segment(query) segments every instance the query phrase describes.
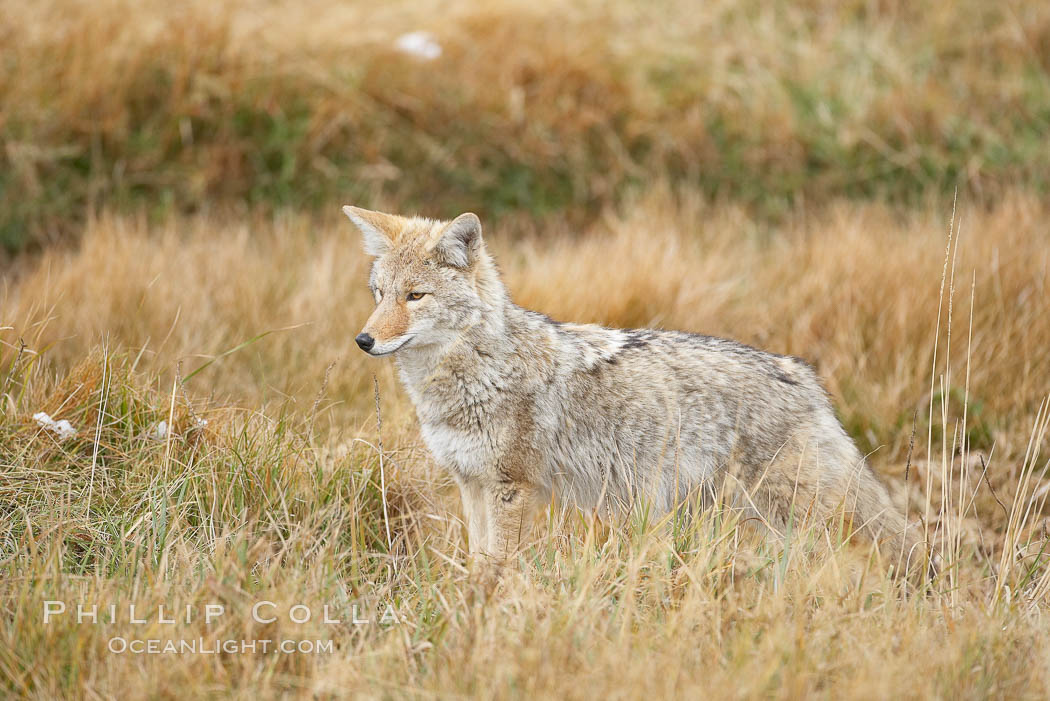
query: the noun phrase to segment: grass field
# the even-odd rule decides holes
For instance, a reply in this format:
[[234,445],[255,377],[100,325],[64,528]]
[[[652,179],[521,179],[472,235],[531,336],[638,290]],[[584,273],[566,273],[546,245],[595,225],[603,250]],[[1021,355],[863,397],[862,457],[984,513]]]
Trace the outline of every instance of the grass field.
[[[1050,320],[1032,299],[1045,298],[1049,257],[1038,236],[1048,208],[1030,195],[1012,194],[990,213],[962,209],[948,250],[950,208],[902,214],[878,205],[837,204],[771,232],[733,207],[715,207],[656,191],[578,236],[527,230],[489,233],[517,299],[555,316],[624,325],[656,324],[725,334],[813,359],[838,403],[842,418],[913,518],[923,518],[947,565],[926,596],[906,595],[865,543],[841,543],[821,529],[806,530],[782,547],[763,542],[730,518],[710,518],[672,534],[650,523],[611,533],[581,519],[547,527],[493,593],[465,569],[457,495],[421,447],[411,410],[388,361],[370,361],[348,343],[371,306],[356,231],[338,218],[231,221],[180,217],[154,228],[135,218],[107,217],[90,224],[77,251],[50,250],[3,291],[5,315],[0,433],[5,550],[0,665],[8,689],[38,695],[220,695],[228,685],[242,693],[525,694],[578,697],[707,692],[730,696],[1043,696],[1050,688],[1045,608],[1050,584],[1046,532],[1047,376]],[[322,655],[118,656],[107,649],[111,637],[332,639],[336,652]],[[139,611],[223,603],[231,611],[223,625],[88,625],[41,623],[45,600],[140,604]],[[261,598],[287,607],[391,600],[407,621],[399,626],[254,625],[248,611]],[[39,410],[72,423],[77,436],[63,441],[30,418]],[[384,431],[377,433],[372,373],[378,378]]]
[[[0,224],[7,249],[0,292],[0,694],[33,698],[613,697],[1046,698],[1050,693],[1050,248],[1047,244],[1050,100],[1050,12],[1037,3],[727,3],[601,4],[497,3],[484,10],[459,2],[358,6],[241,2],[227,5],[52,1],[0,4]],[[844,424],[898,503],[923,529],[943,565],[937,577],[918,586],[890,578],[887,557],[835,527],[807,523],[773,543],[731,511],[612,529],[581,514],[553,516],[496,582],[467,559],[458,496],[450,478],[431,462],[391,361],[367,359],[351,342],[372,308],[358,232],[338,213],[342,203],[438,215],[477,210],[514,300],[557,319],[701,331],[804,357],[817,367]],[[320,650],[157,654],[113,651],[114,640],[291,640]],[[401,33],[431,30],[443,55],[423,62],[390,48]],[[77,621],[76,605],[98,606],[98,622]],[[270,623],[252,617],[257,602],[272,602]],[[47,601],[67,605],[46,623]]]
[[[972,201],[996,202],[1005,187],[1020,183],[1046,194],[1050,120],[1050,11],[1044,2],[961,0],[951,3],[856,0],[779,3],[744,0],[693,3],[680,0],[563,3],[504,0],[482,6],[460,0],[334,4],[326,0],[205,2],[39,0],[3,3],[0,33],[5,48],[0,77],[0,243],[10,251],[76,234],[86,215],[110,204],[157,213],[236,207],[316,209],[334,199],[387,200],[446,216],[477,208],[491,216],[559,213],[585,223],[611,201],[651,182],[653,172],[713,197],[740,200],[769,218],[831,196],[877,196],[911,204],[961,188]],[[420,61],[394,49],[397,36],[420,28],[433,34],[443,53],[434,61]]]

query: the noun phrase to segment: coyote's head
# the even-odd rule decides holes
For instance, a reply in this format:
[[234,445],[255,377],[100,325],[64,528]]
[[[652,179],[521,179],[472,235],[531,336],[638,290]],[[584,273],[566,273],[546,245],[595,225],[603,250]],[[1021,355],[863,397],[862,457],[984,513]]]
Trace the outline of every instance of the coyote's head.
[[370,274],[369,285],[377,306],[355,341],[361,349],[373,356],[385,356],[401,350],[443,346],[455,341],[462,332],[478,323],[483,313],[493,308],[503,292],[492,262],[485,250],[479,218],[471,213],[462,214],[450,222],[404,217],[347,206],[342,209],[362,233],[365,252],[375,258]]

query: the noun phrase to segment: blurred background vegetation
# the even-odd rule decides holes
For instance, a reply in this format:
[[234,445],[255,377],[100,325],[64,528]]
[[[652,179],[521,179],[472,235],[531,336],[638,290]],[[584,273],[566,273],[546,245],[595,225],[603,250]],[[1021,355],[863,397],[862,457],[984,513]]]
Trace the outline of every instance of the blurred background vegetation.
[[[1050,2],[847,0],[693,2],[558,2],[506,0],[485,4],[431,0],[342,6],[320,3],[37,0],[0,3],[0,247],[11,253],[68,237],[102,207],[156,214],[225,209],[311,209],[346,201],[443,216],[474,208],[492,218],[512,211],[535,217],[555,214],[579,225],[656,178],[747,206],[759,217],[776,217],[808,201],[832,197],[875,198],[906,206],[959,189],[973,203],[987,203],[1017,185],[1045,195],[1050,173]],[[436,51],[425,56],[398,46],[399,36],[423,30]]]

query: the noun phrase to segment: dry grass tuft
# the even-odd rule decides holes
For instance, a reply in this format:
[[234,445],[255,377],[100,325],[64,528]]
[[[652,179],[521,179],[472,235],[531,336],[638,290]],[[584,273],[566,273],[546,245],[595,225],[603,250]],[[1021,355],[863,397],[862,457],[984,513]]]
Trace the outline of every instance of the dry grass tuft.
[[[201,2],[39,0],[5,5],[0,21],[5,60],[0,66],[0,242],[12,250],[74,230],[88,213],[116,204],[161,213],[254,205],[314,207],[338,198],[449,215],[473,208],[490,214],[568,212],[579,222],[658,173],[711,195],[736,198],[769,214],[789,213],[792,203],[883,194],[911,202],[961,185],[972,201],[995,202],[1005,186],[1021,182],[1046,191],[1046,137],[1050,129],[1050,11],[1040,2],[795,2],[663,2],[657,7],[626,2],[557,3],[504,0],[481,7],[464,1],[333,5],[328,2]],[[397,36],[417,29],[431,32],[444,51],[435,61],[422,61],[395,50]]]
[[[803,529],[779,544],[761,540],[732,513],[712,513],[673,528],[638,521],[620,532],[575,516],[542,530],[496,588],[465,566],[457,496],[421,447],[410,407],[387,362],[368,361],[349,343],[371,306],[357,234],[344,222],[328,217],[170,218],[155,227],[140,218],[106,215],[91,222],[76,250],[54,248],[22,266],[0,292],[0,544],[0,684],[10,692],[31,696],[394,695],[607,696],[1044,696],[1050,692],[1044,612],[1050,595],[1046,526],[1050,320],[1043,310],[1050,259],[1039,234],[1050,212],[1041,200],[1018,190],[989,211],[960,206],[949,245],[950,202],[910,211],[841,202],[794,214],[777,227],[736,207],[657,187],[581,232],[522,223],[487,231],[516,300],[560,318],[620,325],[659,325],[730,336],[815,361],[848,427],[901,503],[925,523],[946,566],[924,595],[893,581],[870,546],[818,528]],[[116,655],[107,648],[113,638],[321,640],[333,648],[322,654]],[[74,613],[44,626],[41,613],[46,600],[139,606],[152,622],[132,625],[123,607],[113,625],[76,624]],[[323,604],[345,613],[353,603],[375,615],[372,625],[324,625]],[[70,421],[79,432],[64,442],[30,418],[39,410]],[[372,373],[381,386],[385,480],[380,480]],[[257,624],[249,611],[257,600],[274,601],[278,621]],[[191,623],[160,624],[156,611],[195,609]],[[202,607],[215,602],[228,608],[220,623],[205,624]],[[298,602],[313,609],[310,623],[293,624],[287,613]],[[404,618],[399,626],[376,623],[387,602]]]

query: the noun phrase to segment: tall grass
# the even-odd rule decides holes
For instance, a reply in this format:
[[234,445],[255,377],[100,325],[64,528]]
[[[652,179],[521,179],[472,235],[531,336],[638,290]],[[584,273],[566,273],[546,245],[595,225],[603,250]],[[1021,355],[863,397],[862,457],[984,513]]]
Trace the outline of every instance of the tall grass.
[[[942,562],[939,575],[918,589],[888,576],[892,557],[822,524],[798,524],[780,541],[766,540],[730,510],[670,524],[640,520],[613,530],[581,514],[553,515],[496,584],[466,561],[456,490],[423,450],[409,405],[388,362],[369,362],[348,346],[369,309],[365,261],[350,225],[330,217],[173,217],[156,226],[141,218],[107,214],[91,222],[78,249],[53,249],[21,266],[0,293],[0,676],[5,691],[32,697],[499,696],[966,697],[1043,697],[1050,691],[1045,659],[1050,642],[1042,616],[1050,594],[1050,543],[1047,532],[1050,319],[1042,310],[1050,261],[1040,238],[1047,205],[1021,190],[989,210],[942,202],[920,211],[844,203],[799,212],[776,227],[741,208],[658,187],[573,236],[564,230],[537,231],[526,221],[486,230],[515,299],[558,318],[626,325],[659,325],[727,335],[814,360],[846,424],[899,504],[921,521]],[[109,652],[111,638],[331,640],[332,651],[319,654],[132,655]],[[76,427],[76,436],[64,441],[31,418],[41,410]],[[273,601],[278,621],[255,623],[249,612],[257,600]],[[192,622],[158,623],[160,607],[195,610]],[[47,600],[67,601],[71,612],[44,625],[42,611]],[[99,605],[101,623],[76,623],[77,602]],[[209,626],[201,613],[206,604],[224,604],[229,613]],[[311,621],[296,625],[287,614],[299,602],[313,609]],[[373,617],[369,625],[347,623],[353,602]],[[402,617],[398,625],[377,622],[387,603]],[[327,603],[344,622],[326,626],[320,612]],[[373,372],[378,379],[383,431],[377,427]],[[129,622],[131,602],[149,623]],[[109,604],[118,605],[117,623],[105,624]]]
[[[961,186],[970,202],[993,202],[1007,185],[1024,184],[1045,193],[1050,125],[1050,11],[1040,2],[769,2],[583,2],[413,2],[340,4],[239,1],[231,3],[44,0],[4,3],[0,26],[5,55],[0,70],[0,244],[11,250],[79,231],[79,223],[108,204],[158,213],[258,206],[315,207],[342,199],[448,215],[475,208],[490,215],[562,213],[584,222],[657,174],[715,197],[739,200],[767,215],[782,215],[795,205],[836,196],[885,196],[912,203]],[[430,31],[444,50],[438,59],[423,61],[395,50],[397,36],[416,29]]]

